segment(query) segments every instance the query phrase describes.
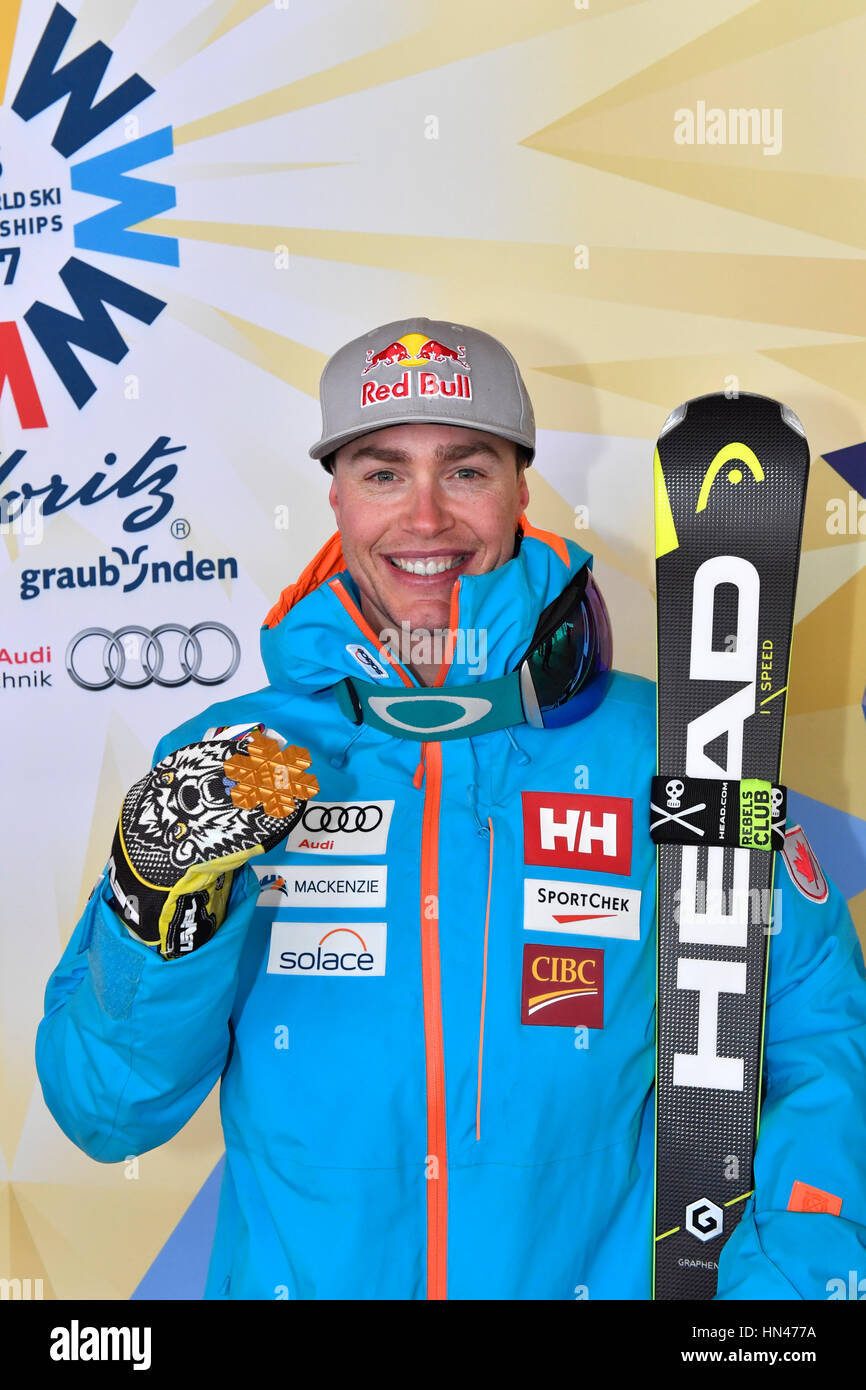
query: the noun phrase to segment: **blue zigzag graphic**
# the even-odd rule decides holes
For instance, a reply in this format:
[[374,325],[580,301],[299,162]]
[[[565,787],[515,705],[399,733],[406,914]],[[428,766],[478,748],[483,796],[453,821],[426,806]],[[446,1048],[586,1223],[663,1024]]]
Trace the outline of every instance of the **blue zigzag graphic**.
[[131,1300],[198,1301],[203,1299],[208,1266],[216,1227],[219,1197],[225,1161],[224,1155],[207,1179],[131,1296]]

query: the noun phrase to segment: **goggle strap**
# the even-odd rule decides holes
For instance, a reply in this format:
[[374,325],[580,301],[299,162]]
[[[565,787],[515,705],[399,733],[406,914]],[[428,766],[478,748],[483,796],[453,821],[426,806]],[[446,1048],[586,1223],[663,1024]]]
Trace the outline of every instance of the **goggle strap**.
[[354,724],[365,724],[391,735],[418,741],[437,741],[464,738],[528,722],[521,698],[520,672],[514,671],[493,680],[461,686],[398,689],[347,677],[334,688],[340,710]]

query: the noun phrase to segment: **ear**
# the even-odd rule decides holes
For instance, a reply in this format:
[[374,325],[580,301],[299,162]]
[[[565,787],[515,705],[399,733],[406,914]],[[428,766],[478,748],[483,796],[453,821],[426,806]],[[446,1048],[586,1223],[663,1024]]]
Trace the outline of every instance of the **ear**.
[[336,518],[339,528],[339,497],[335,470],[332,478],[332,482],[329,491],[328,499]]
[[526,475],[526,468],[524,467],[521,471],[518,492],[518,518],[526,511],[529,501],[530,495]]

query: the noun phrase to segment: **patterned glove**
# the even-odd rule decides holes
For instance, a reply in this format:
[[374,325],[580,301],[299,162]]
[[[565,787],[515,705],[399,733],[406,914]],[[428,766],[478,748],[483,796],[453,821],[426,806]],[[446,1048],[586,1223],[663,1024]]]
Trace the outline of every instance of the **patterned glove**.
[[129,791],[122,806],[107,870],[115,907],[130,933],[171,960],[186,955],[211,939],[224,918],[233,872],[250,858],[274,848],[298,822],[307,800],[319,791],[317,779],[306,771],[311,765],[310,754],[260,724],[210,729],[204,741],[181,748],[161,761]]

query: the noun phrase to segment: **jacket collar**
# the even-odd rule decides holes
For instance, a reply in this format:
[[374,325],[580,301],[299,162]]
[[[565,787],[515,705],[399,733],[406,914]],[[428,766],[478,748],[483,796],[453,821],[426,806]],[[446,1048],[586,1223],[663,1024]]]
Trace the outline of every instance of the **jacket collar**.
[[[309,693],[328,689],[347,676],[371,680],[370,662],[353,654],[360,647],[380,666],[382,688],[419,684],[406,666],[391,660],[360,612],[358,589],[345,566],[338,533],[333,535],[269,612],[260,636],[262,656],[270,684],[283,690],[302,689]],[[460,576],[452,590],[451,640],[442,640],[443,663],[437,683],[448,686],[493,679],[513,670],[529,644],[540,614],[591,556],[574,542],[532,526],[524,516],[520,521],[521,544],[515,557],[487,574]]]

